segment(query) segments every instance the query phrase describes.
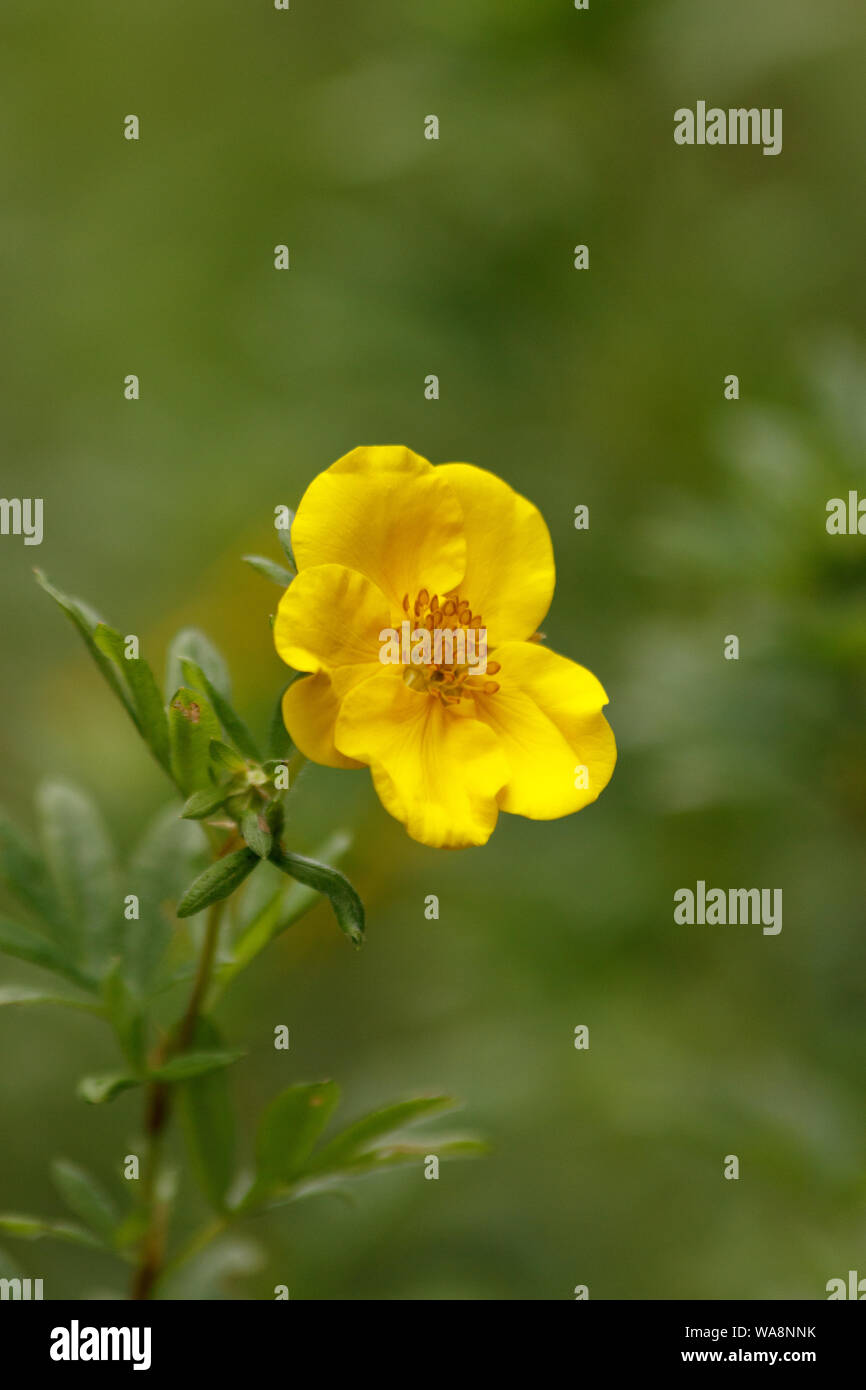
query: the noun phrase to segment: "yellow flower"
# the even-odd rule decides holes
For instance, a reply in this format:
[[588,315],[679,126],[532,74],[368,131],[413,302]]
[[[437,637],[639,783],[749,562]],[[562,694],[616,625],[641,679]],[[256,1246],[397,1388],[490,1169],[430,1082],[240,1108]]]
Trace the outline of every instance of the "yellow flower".
[[[315,762],[342,769],[369,765],[379,798],[415,839],[431,846],[455,848],[486,843],[502,810],[534,819],[553,819],[576,811],[597,798],[610,779],[617,756],[613,734],[601,711],[608,697],[592,673],[532,640],[552,600],[555,576],[551,539],[539,510],[493,474],[462,462],[435,466],[403,446],[358,447],[313,480],[302,499],[291,530],[298,575],[281,599],[274,630],[277,651],[289,665],[310,675],[291,684],[282,702],[285,723],[299,750]],[[416,629],[486,630],[489,659],[485,675],[447,661],[425,665],[382,664],[383,631],[398,631],[408,618]]]

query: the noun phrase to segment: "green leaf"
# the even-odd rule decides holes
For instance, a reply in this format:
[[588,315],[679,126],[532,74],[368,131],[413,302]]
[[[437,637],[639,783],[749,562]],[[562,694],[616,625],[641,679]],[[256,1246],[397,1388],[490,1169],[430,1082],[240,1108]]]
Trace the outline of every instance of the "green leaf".
[[230,771],[234,774],[245,773],[247,769],[247,764],[237,751],[217,738],[211,740],[209,751],[211,760],[223,769]]
[[123,961],[118,956],[102,981],[102,996],[105,1003],[105,1010],[114,1029],[124,1055],[137,1072],[143,1070],[146,1047],[146,1027],[139,999],[131,991],[123,974]]
[[365,916],[363,905],[359,896],[347,878],[337,870],[300,855],[289,852],[275,844],[270,855],[271,862],[291,877],[329,898],[340,928],[357,947],[364,941]]
[[270,854],[273,844],[272,835],[263,816],[254,810],[250,809],[243,814],[241,821],[241,831],[247,844],[260,859],[267,859]]
[[307,1172],[334,1171],[346,1166],[373,1147],[375,1142],[427,1116],[454,1108],[456,1103],[452,1097],[445,1095],[412,1098],[383,1107],[361,1118],[339,1133],[314,1155]]
[[[282,914],[274,935],[278,935],[293,925],[323,897],[320,890],[308,884],[296,880],[290,884],[282,906]],[[317,848],[313,857],[315,862],[332,867],[341,861],[351,848],[353,838],[350,832],[341,829],[334,832]]]
[[122,904],[112,848],[101,817],[94,803],[80,790],[62,782],[49,782],[42,785],[37,794],[46,859],[63,921],[61,945],[89,974],[100,973],[108,959],[119,950],[122,916]]
[[167,654],[165,691],[167,699],[184,681],[182,666],[184,659],[192,662],[203,672],[209,682],[216,688],[227,702],[232,698],[230,676],[226,661],[218,649],[202,631],[192,626],[178,632],[171,643]]
[[210,769],[210,744],[221,732],[219,722],[205,695],[180,686],[171,699],[168,716],[172,774],[179,787],[188,796],[197,789],[209,788],[212,784]]
[[256,1144],[256,1182],[246,1201],[253,1201],[263,1194],[288,1183],[302,1171],[317,1141],[339,1100],[339,1087],[333,1082],[293,1085],[277,1097],[264,1111],[258,1129]]
[[94,633],[101,620],[98,614],[81,600],[68,597],[51,585],[42,571],[36,568],[35,575],[38,583],[55,601],[75,625],[84,640],[89,652],[106,680],[131,717],[135,722],[135,714],[132,702],[118,676],[113,664],[96,645]]
[[95,987],[95,981],[83,972],[58,945],[30,928],[2,918],[0,922],[0,952],[28,962],[66,978],[85,989],[92,991]]
[[229,788],[214,786],[196,791],[186,801],[180,815],[185,819],[200,820],[209,816],[221,807],[229,793]]
[[265,557],[257,555],[245,555],[241,559],[259,573],[283,589],[287,588],[296,576],[294,572],[275,562]]
[[[227,1069],[222,1068],[213,1070],[181,1085],[176,1093],[178,1109],[192,1169],[203,1192],[212,1206],[219,1211],[225,1210],[225,1197],[234,1176],[236,1139],[234,1110],[231,1102]],[[220,1049],[222,1040],[216,1028],[208,1019],[199,1018],[194,1040],[199,1049],[214,1051]]]
[[227,1067],[246,1055],[243,1049],[226,1048],[203,1051],[192,1051],[181,1054],[149,1072],[148,1079],[171,1083],[185,1081],[206,1075],[214,1070]]
[[76,1088],[76,1094],[82,1099],[91,1104],[101,1104],[111,1101],[124,1091],[143,1084],[146,1079],[142,1076],[137,1076],[126,1073],[114,1072],[103,1074],[86,1076],[81,1079]]
[[103,1017],[105,1012],[102,1006],[91,1001],[69,996],[49,993],[37,988],[11,985],[0,987],[0,1007],[20,1005],[57,1005]]
[[139,920],[124,921],[122,926],[124,974],[132,990],[141,997],[159,986],[160,970],[176,928],[175,904],[186,886],[204,862],[208,843],[202,829],[196,822],[180,820],[175,806],[168,806],[151,822],[135,852],[129,866],[129,887],[139,898]]
[[289,1189],[269,1193],[255,1186],[241,1205],[240,1211],[260,1204],[263,1211],[273,1210],[309,1197],[326,1193],[348,1196],[345,1186],[347,1182],[402,1166],[420,1167],[428,1155],[434,1155],[441,1161],[478,1158],[488,1153],[488,1146],[477,1140],[466,1138],[445,1138],[432,1136],[423,1141],[392,1144],[375,1149],[358,1156],[352,1163],[335,1172],[312,1173],[309,1169],[295,1177]]
[[488,1152],[488,1146],[477,1140],[466,1138],[443,1138],[432,1136],[423,1141],[393,1143],[361,1154],[335,1172],[314,1172],[310,1169],[298,1178],[290,1192],[277,1195],[264,1203],[263,1210],[271,1210],[314,1195],[341,1189],[346,1182],[402,1166],[421,1166],[428,1155],[434,1155],[441,1161],[480,1158]]
[[99,623],[94,632],[94,640],[98,648],[115,666],[129,693],[136,725],[158,761],[165,769],[169,770],[169,744],[167,719],[160,692],[149,666],[142,658],[127,658],[125,651],[125,639],[119,632],[103,623]]
[[280,527],[276,527],[277,535],[281,546],[293,570],[297,571],[297,564],[293,552],[291,541],[291,526],[293,525],[295,514],[289,511],[289,526],[286,528]]
[[40,919],[57,927],[60,921],[58,906],[53,894],[46,866],[42,858],[5,814],[0,813],[0,881],[28,908]]
[[[236,976],[277,936],[290,927],[315,905],[321,895],[314,889],[296,882],[290,885],[284,882],[261,898],[252,891],[258,903],[234,945],[232,961],[220,967],[218,974],[218,993],[222,993]],[[338,860],[351,845],[351,837],[347,832],[338,831],[317,848],[317,859]],[[263,870],[254,883],[267,887],[267,871]]]
[[183,679],[190,688],[201,690],[207,695],[226,734],[247,757],[258,761],[260,756],[254,739],[246,725],[233,708],[229,700],[213,682],[198,663],[188,658],[182,658],[181,663]]
[[[481,1141],[469,1138],[440,1138],[430,1136],[424,1140],[394,1142],[357,1155],[343,1165],[335,1175],[339,1182],[351,1176],[362,1176],[375,1171],[423,1161],[428,1155],[434,1155],[440,1159],[473,1158],[484,1156],[490,1149]],[[328,1175],[323,1172],[310,1177],[326,1179]]]
[[212,903],[228,897],[244,880],[260,861],[252,851],[247,848],[227,855],[213,863],[199,875],[185,892],[177,908],[177,916],[183,918],[193,915]]
[[101,1247],[102,1243],[89,1231],[72,1223],[58,1221],[44,1220],[40,1218],[10,1213],[0,1214],[0,1232],[22,1239],[35,1240],[47,1237],[93,1247]]
[[107,1245],[112,1245],[119,1220],[119,1216],[115,1205],[96,1180],[83,1168],[69,1160],[58,1158],[51,1165],[52,1175],[56,1188],[70,1210]]

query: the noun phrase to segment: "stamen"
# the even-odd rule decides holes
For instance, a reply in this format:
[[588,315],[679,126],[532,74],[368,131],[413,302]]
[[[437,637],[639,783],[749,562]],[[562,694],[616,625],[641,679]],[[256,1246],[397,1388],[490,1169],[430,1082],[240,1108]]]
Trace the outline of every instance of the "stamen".
[[404,680],[414,689],[436,696],[444,706],[458,705],[464,699],[482,695],[490,696],[500,691],[499,683],[484,677],[500,672],[500,663],[491,660],[484,671],[478,671],[472,662],[467,664],[462,639],[468,643],[475,639],[475,652],[482,650],[486,655],[486,631],[480,614],[472,614],[471,605],[455,588],[441,597],[422,587],[413,601],[408,593],[402,599],[404,613],[414,613],[417,626],[431,633],[443,634],[436,638],[434,650],[439,656],[420,666],[407,666],[403,673]]

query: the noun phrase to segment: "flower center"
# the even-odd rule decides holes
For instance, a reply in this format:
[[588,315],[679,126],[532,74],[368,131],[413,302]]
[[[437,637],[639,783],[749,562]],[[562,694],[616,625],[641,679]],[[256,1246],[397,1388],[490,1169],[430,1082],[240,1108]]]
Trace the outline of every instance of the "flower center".
[[[445,706],[458,704],[460,700],[481,693],[492,695],[499,691],[499,683],[485,678],[499,672],[501,663],[486,661],[487,636],[481,615],[473,614],[469,603],[455,588],[440,598],[423,587],[412,604],[408,593],[403,597],[403,609],[413,626],[413,636],[420,637],[416,649],[422,648],[422,659],[417,663],[413,652],[412,665],[404,665],[403,680],[412,687],[436,695]],[[429,652],[424,637],[425,631],[429,636]]]

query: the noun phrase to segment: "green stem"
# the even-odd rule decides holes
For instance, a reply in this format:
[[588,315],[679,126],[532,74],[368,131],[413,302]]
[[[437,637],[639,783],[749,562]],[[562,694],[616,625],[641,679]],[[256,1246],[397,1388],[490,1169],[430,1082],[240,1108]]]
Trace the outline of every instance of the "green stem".
[[213,904],[209,910],[203,947],[187,1008],[178,1028],[176,1042],[172,1047],[170,1055],[185,1051],[193,1039],[202,1003],[209,986],[219,938],[219,930],[224,902],[220,901]]
[[[133,1279],[132,1296],[133,1300],[145,1300],[151,1297],[155,1285],[163,1270],[168,1215],[165,1204],[157,1198],[157,1182],[165,1133],[170,1119],[170,1087],[162,1082],[154,1082],[147,1089],[144,1126],[146,1141],[142,1194],[142,1202],[148,1213],[147,1226],[140,1244],[138,1260]],[[215,957],[224,902],[213,903],[209,910],[203,946],[187,1007],[174,1033],[158,1051],[158,1064],[187,1050],[193,1040],[202,1004],[210,983]]]

